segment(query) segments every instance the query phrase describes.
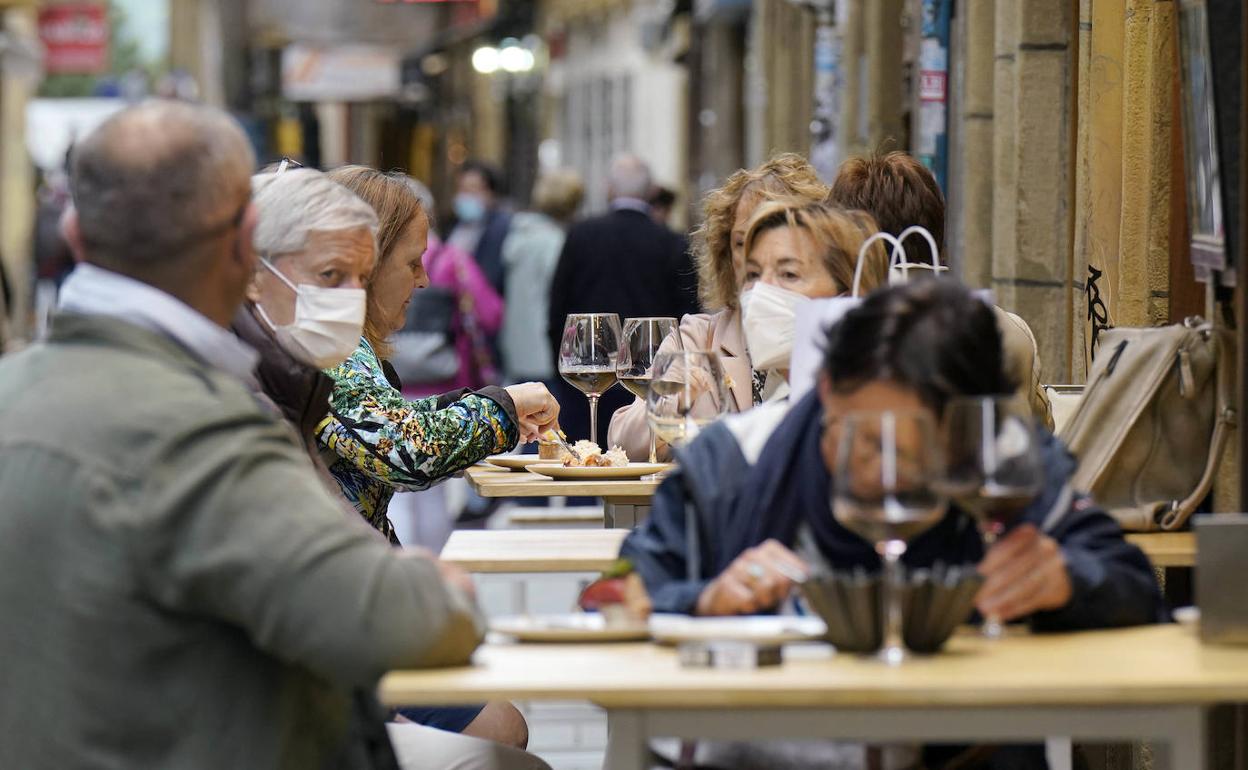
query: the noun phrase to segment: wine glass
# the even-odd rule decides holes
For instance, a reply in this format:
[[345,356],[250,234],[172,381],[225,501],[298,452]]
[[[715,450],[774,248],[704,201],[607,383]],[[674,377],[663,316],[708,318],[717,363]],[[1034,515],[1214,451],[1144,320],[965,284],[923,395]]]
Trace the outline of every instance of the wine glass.
[[[617,361],[617,376],[620,384],[636,397],[644,401],[647,397],[654,357],[667,339],[673,339],[672,349],[679,350],[683,347],[679,333],[674,333],[679,328],[677,319],[669,317],[626,318],[623,329],[622,340]],[[657,463],[657,441],[655,433],[651,428],[649,462]]]
[[590,441],[597,444],[597,410],[599,397],[617,382],[616,366],[621,332],[619,316],[614,313],[584,313],[567,315],[559,352],[559,374],[571,385],[587,395],[590,411]]
[[702,427],[714,421],[725,412],[729,394],[718,354],[710,351],[691,351],[679,350],[662,352],[655,356],[647,396],[647,420],[655,436],[673,446],[680,446],[694,438]]
[[900,562],[910,540],[937,522],[944,514],[947,503],[934,484],[940,477],[942,464],[933,420],[925,413],[916,411],[853,412],[833,422],[833,430],[839,431],[832,498],[833,515],[840,524],[874,544],[885,566],[882,601],[885,624],[884,644],[878,657],[890,666],[898,664],[907,657],[903,644],[901,594],[903,576]]
[[[976,520],[986,547],[990,547],[1025,511],[1042,487],[1044,472],[1034,421],[1024,405],[1015,396],[958,397],[947,405],[945,415],[946,472],[941,482],[944,493]],[[999,638],[1004,630],[1000,618],[989,616],[984,619],[983,632],[986,637]]]

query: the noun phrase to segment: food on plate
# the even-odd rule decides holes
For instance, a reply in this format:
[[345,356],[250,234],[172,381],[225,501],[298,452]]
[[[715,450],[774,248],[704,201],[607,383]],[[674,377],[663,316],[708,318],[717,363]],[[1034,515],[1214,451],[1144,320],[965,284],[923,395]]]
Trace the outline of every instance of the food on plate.
[[606,626],[613,627],[647,622],[652,610],[652,605],[644,584],[628,560],[620,559],[601,577],[585,588],[579,597],[578,604],[583,611],[597,611],[602,615]]
[[538,449],[539,459],[544,460],[551,460],[558,461],[564,453],[560,445],[559,439],[566,440],[566,435],[562,430],[557,428],[553,430],[547,430],[538,441]]
[[573,445],[573,449],[580,459],[575,458],[566,451],[560,451],[560,458],[564,467],[624,467],[628,465],[628,459],[622,448],[616,446],[604,453],[597,444],[586,440],[580,440]]

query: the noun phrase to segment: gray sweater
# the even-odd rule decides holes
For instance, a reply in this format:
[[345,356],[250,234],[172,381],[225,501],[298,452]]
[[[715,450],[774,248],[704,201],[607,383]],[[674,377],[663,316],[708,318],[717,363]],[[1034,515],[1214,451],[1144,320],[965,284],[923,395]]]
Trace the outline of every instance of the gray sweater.
[[308,768],[358,766],[359,751],[349,745],[350,690],[373,687],[387,669],[465,663],[482,637],[482,620],[470,600],[442,583],[434,563],[391,548],[362,522],[347,518],[323,486],[289,428],[263,411],[241,382],[205,365],[172,340],[122,321],[99,317],[57,316],[49,341],[0,362],[0,768]]

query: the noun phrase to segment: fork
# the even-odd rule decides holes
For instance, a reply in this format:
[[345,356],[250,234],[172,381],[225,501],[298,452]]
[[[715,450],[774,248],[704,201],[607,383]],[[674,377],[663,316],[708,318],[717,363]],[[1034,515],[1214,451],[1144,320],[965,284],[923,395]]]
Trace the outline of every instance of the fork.
[[572,457],[575,461],[579,462],[583,460],[578,453],[554,430],[548,430],[542,435],[546,440],[557,444]]

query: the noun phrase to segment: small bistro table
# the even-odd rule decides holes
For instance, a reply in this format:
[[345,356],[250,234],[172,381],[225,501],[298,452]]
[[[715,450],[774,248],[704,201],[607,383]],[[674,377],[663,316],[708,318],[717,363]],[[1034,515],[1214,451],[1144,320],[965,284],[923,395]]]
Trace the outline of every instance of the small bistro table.
[[464,471],[464,476],[475,493],[487,498],[510,497],[598,497],[603,500],[605,525],[609,528],[620,527],[631,528],[644,519],[649,513],[651,499],[661,480],[648,479],[620,481],[612,480],[557,480],[526,471],[512,471],[484,464],[470,467]]
[[474,573],[602,572],[616,561],[620,545],[630,529],[508,529],[504,530],[458,530],[452,533],[440,555],[440,559]]
[[1013,634],[993,642],[970,630],[957,633],[941,654],[913,658],[892,669],[872,659],[848,654],[788,654],[783,665],[751,671],[682,668],[673,649],[647,644],[486,644],[476,653],[473,665],[461,668],[391,672],[381,681],[380,696],[390,706],[475,703],[496,699],[535,701],[587,700],[607,709],[610,728],[607,767],[613,770],[639,770],[648,766],[648,739],[657,737],[739,740],[820,738],[877,742],[1037,742],[1052,735],[1093,742],[1150,739],[1160,741],[1154,765],[1159,770],[1204,770],[1209,706],[1248,701],[1248,648],[1201,645],[1193,629],[1174,624],[1129,629],[1059,634]]

